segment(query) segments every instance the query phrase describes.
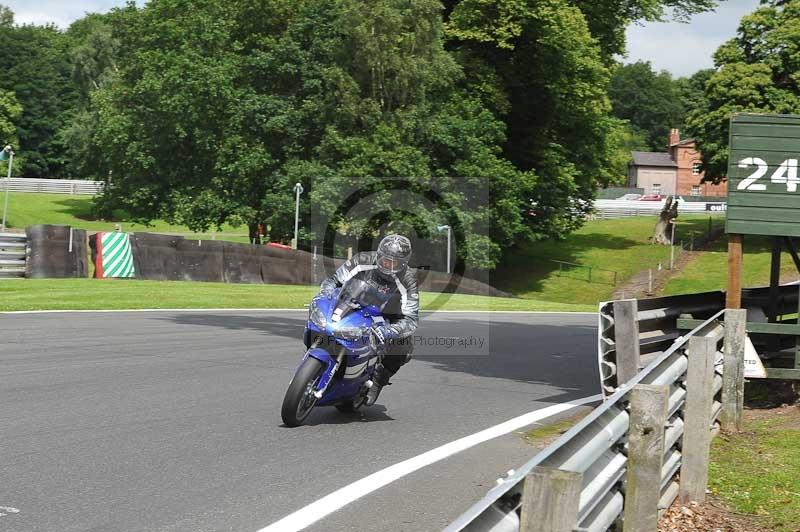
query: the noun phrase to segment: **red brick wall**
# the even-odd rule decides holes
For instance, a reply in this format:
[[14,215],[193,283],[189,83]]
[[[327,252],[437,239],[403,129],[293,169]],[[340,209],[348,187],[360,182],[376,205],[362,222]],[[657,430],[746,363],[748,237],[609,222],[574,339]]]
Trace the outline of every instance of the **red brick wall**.
[[677,195],[686,196],[691,196],[692,186],[700,185],[700,196],[727,196],[727,181],[717,185],[709,183],[701,183],[703,173],[696,175],[691,174],[694,162],[700,162],[700,154],[696,151],[694,142],[688,144],[673,146],[670,148],[678,166],[677,175]]

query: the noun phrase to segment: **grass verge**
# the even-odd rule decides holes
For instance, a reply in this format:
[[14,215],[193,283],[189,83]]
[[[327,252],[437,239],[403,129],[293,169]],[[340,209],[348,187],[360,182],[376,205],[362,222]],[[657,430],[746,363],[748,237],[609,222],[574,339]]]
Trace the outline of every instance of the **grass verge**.
[[[70,225],[76,228],[92,231],[113,231],[118,223],[125,232],[146,232],[180,234],[187,238],[208,239],[212,237],[212,233],[195,233],[185,226],[174,224],[159,220],[155,220],[149,225],[140,224],[129,221],[124,212],[117,212],[114,220],[97,220],[92,214],[92,196],[81,195],[48,194],[11,192],[9,195],[8,226],[13,229],[22,229],[33,224],[49,224]],[[248,242],[248,232],[246,227],[235,228],[227,225],[215,236],[220,240]]]
[[724,434],[716,439],[712,447],[712,460],[709,473],[709,485],[713,494],[737,512],[757,516],[759,523],[769,524],[770,529],[782,532],[795,532],[800,529],[800,451],[800,406],[786,406],[767,410],[750,409],[745,412],[745,432],[738,434]]
[[[723,236],[707,251],[701,253],[682,270],[679,275],[669,280],[662,295],[677,295],[726,289],[728,272],[727,257],[727,237]],[[743,273],[743,286],[748,287],[765,286],[769,284],[772,243],[769,237],[746,236],[744,240]],[[783,279],[796,274],[796,269],[789,253],[782,253],[782,275]]]
[[[669,263],[670,247],[650,244],[657,218],[653,215],[621,219],[589,221],[580,229],[561,241],[542,241],[513,248],[506,253],[492,280],[497,287],[521,297],[549,301],[567,301],[580,304],[595,304],[599,301],[608,300],[617,287],[638,272]],[[704,216],[681,216],[676,227],[675,242],[686,241],[707,234],[710,218],[717,229],[724,222],[724,218]],[[580,264],[584,267],[560,267],[553,260]],[[593,267],[590,281],[589,266]],[[614,285],[614,271],[618,282]]]
[[[39,280],[21,279],[0,281],[0,311],[59,310],[110,310],[176,308],[196,309],[213,308],[303,308],[317,292],[317,286],[266,285],[128,280],[99,280],[89,279]],[[453,294],[421,293],[421,306],[423,310],[527,311],[571,312],[596,310],[592,305],[576,305],[526,299],[498,298]]]
[[592,411],[592,408],[583,406],[578,408],[576,412],[567,415],[568,417],[556,419],[551,423],[547,423],[529,430],[523,433],[523,439],[529,444],[541,449],[546,447],[571,428]]

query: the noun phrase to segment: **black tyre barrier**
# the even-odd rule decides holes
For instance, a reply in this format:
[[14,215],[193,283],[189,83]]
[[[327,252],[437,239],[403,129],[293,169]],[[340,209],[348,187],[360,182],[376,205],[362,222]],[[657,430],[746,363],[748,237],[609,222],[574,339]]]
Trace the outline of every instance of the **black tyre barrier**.
[[204,240],[179,240],[177,247],[177,251],[180,280],[210,282],[223,282],[224,278],[223,271],[223,242]]
[[26,263],[26,278],[88,278],[88,252],[86,231],[62,225],[34,225],[26,228],[29,251]]
[[[321,277],[331,274],[343,260],[319,257],[317,274],[315,279],[312,253],[273,246],[257,246],[249,244],[206,240],[187,240],[180,236],[145,233],[132,233],[130,239],[137,279],[154,280],[223,282],[231,283],[308,285],[319,283]],[[26,276],[34,278],[88,277],[88,268],[86,231],[72,229],[72,251],[70,252],[70,226],[39,225],[28,227],[26,232],[31,250],[27,263]],[[456,276],[456,293],[505,297],[510,295],[480,281]],[[418,270],[418,281],[421,290],[441,292],[447,289],[451,282],[451,274],[427,270]],[[96,247],[92,241],[92,256],[96,255]]]
[[261,259],[262,251],[260,247],[248,244],[244,244],[227,242],[223,242],[223,277],[225,282],[232,283],[263,284]]
[[184,237],[177,236],[143,233],[133,233],[131,237],[131,244],[137,278],[151,280],[184,280],[180,273],[180,261],[178,251],[178,244]]

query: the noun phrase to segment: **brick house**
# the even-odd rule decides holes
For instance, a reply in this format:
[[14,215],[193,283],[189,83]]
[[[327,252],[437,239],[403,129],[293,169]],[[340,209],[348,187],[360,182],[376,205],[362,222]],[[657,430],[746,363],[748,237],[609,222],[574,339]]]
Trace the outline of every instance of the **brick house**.
[[679,129],[672,129],[669,135],[667,152],[632,152],[632,160],[629,164],[628,187],[643,188],[646,194],[654,194],[688,196],[701,196],[722,197],[727,196],[727,181],[716,185],[709,183],[702,183],[703,173],[699,170],[701,158],[693,139],[681,140]]

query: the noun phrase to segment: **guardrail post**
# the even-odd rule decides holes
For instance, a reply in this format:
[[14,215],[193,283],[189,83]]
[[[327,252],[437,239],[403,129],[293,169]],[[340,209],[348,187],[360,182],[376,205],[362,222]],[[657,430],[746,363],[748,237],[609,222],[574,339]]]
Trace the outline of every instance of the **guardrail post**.
[[746,319],[747,311],[743,309],[727,309],[725,315],[724,365],[723,370],[722,405],[722,410],[720,414],[720,422],[723,429],[730,431],[740,431],[742,424],[744,393],[744,359],[746,339]]
[[640,385],[634,387],[631,393],[630,405],[631,409],[628,441],[627,470],[627,486],[625,494],[623,532],[655,532],[658,528],[659,513],[658,505],[661,494],[661,481],[664,452],[665,427],[667,420],[669,397],[669,386]]
[[717,350],[717,337],[700,336],[690,338],[688,351],[687,388],[684,410],[684,430],[682,448],[682,464],[680,474],[680,488],[679,497],[682,502],[694,501],[702,503],[705,499],[708,476],[708,467],[711,438],[711,418],[712,414],[714,366]]
[[629,300],[613,301],[615,341],[615,346],[617,358],[617,383],[618,387],[636,376],[639,370],[640,354],[639,326],[637,317],[638,313],[638,302],[634,299]]
[[537,466],[526,476],[523,493],[520,528],[520,532],[572,532],[577,528],[580,498],[582,487],[582,473]]

